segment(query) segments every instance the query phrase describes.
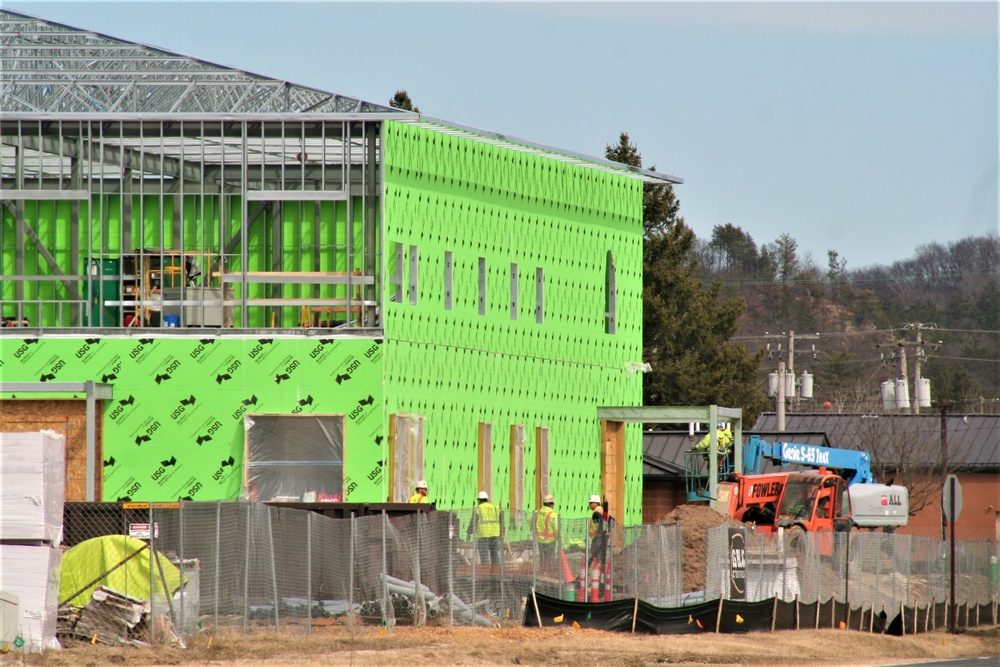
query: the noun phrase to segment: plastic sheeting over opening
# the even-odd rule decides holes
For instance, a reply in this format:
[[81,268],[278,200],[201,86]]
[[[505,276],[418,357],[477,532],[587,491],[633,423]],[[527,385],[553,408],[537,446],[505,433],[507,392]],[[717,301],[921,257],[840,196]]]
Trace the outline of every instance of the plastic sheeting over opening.
[[247,498],[263,502],[276,501],[299,502],[339,502],[343,501],[344,475],[344,415],[247,415],[245,419],[246,437],[246,486],[244,493]]

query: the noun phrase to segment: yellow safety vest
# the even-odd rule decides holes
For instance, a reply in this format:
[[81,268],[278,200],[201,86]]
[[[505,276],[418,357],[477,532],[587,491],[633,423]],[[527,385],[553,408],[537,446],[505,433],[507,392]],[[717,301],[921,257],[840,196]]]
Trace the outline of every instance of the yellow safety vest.
[[536,526],[537,542],[547,544],[555,541],[558,528],[558,515],[552,507],[544,506],[536,512]]
[[426,502],[426,496],[418,493],[416,493],[408,499],[407,503],[422,503]]
[[476,530],[476,534],[477,538],[488,538],[500,536],[500,528],[499,513],[496,506],[488,502],[482,502],[475,508]]
[[[589,529],[589,535],[591,539],[595,538],[600,533],[604,532],[606,522],[604,521],[603,514],[600,510],[596,510],[592,516]],[[599,519],[594,519],[594,514],[600,515]]]
[[[717,446],[720,454],[728,454],[731,445],[733,441],[732,433],[727,429],[721,429],[717,431]],[[710,435],[706,434],[693,448],[693,451],[709,451],[710,447]]]

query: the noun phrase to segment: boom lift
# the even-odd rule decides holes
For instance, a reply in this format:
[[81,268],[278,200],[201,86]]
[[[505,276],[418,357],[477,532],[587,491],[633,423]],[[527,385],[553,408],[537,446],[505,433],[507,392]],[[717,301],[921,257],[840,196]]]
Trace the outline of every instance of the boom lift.
[[744,474],[759,474],[763,467],[763,461],[767,460],[782,465],[796,464],[812,467],[824,467],[839,472],[848,485],[874,483],[870,462],[870,456],[866,452],[787,442],[768,443],[756,435],[752,435],[744,447]]
[[[905,526],[908,520],[908,493],[904,487],[875,483],[871,471],[869,455],[864,452],[793,443],[768,443],[752,435],[744,449],[747,474],[733,473],[719,484],[718,505],[726,515],[744,522],[756,524],[761,532],[770,532],[778,527],[827,532],[847,531],[856,526],[869,528]],[[764,459],[784,465],[797,464],[817,469],[808,471],[760,473]]]

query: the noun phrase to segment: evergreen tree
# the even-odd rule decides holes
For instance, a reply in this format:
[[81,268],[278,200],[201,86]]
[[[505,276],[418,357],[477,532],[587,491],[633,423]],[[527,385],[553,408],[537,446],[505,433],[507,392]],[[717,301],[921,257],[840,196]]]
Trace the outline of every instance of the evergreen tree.
[[395,92],[389,103],[391,107],[407,111],[411,111],[416,113],[420,113],[420,109],[414,105],[408,93],[405,89],[400,89]]
[[[644,185],[643,218],[644,227],[643,280],[643,357],[653,368],[644,377],[644,405],[718,405],[743,408],[747,423],[751,423],[765,406],[765,398],[755,379],[760,355],[753,356],[742,346],[728,341],[735,334],[744,305],[741,299],[721,299],[721,280],[704,289],[697,275],[698,261],[694,251],[695,235],[679,214],[680,206],[670,183]],[[605,154],[608,159],[641,168],[641,155],[626,133],[622,132],[617,143],[606,146]]]

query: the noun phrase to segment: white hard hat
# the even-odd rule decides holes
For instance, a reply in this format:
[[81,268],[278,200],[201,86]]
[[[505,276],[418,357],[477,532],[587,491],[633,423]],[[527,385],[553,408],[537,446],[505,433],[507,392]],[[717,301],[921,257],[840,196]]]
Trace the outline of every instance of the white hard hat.
[[550,503],[554,503],[554,497],[550,494],[548,494],[543,497],[542,502],[543,500],[543,504]]
[[591,503],[595,503],[599,504],[601,503],[601,499],[598,495],[594,494],[590,498],[588,502]]
[[480,491],[477,496],[478,499],[483,500],[488,500],[488,495],[486,491]]
[[427,489],[428,487],[427,482],[423,480],[421,480],[416,483],[415,488],[418,489]]

